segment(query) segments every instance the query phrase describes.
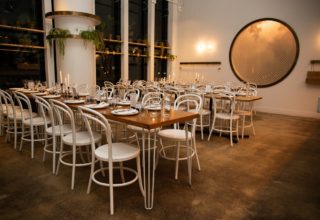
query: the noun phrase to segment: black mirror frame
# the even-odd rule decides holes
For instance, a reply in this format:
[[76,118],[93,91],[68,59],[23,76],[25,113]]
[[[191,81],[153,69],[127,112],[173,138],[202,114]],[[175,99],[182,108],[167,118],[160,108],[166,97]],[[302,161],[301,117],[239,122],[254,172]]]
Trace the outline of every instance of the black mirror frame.
[[245,79],[241,78],[234,68],[232,62],[232,50],[236,40],[237,40],[238,36],[251,25],[257,22],[259,22],[267,20],[275,21],[280,23],[288,28],[292,34],[295,40],[296,46],[296,53],[294,61],[291,66],[288,70],[286,74],[284,74],[281,78],[276,81],[266,84],[260,85],[256,85],[260,88],[263,88],[272,86],[276,84],[277,84],[283,80],[291,73],[295,66],[297,62],[299,56],[300,50],[300,46],[298,38],[295,31],[294,31],[292,27],[283,21],[278,19],[272,18],[260,18],[249,23],[239,30],[233,39],[233,40],[230,47],[229,54],[229,61],[232,71],[237,78],[244,83],[249,82]]

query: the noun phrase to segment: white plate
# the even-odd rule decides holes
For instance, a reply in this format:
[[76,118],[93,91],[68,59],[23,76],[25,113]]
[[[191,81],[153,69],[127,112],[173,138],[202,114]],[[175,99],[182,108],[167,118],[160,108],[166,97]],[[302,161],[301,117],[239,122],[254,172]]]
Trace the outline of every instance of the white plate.
[[23,93],[37,93],[39,91],[31,90],[22,90]]
[[246,96],[246,93],[244,92],[238,92],[234,95],[241,96]]
[[23,91],[25,89],[23,88],[9,88],[10,90],[15,91]]
[[120,105],[130,105],[130,101],[121,101],[116,104]]
[[109,103],[106,103],[102,102],[98,104],[89,104],[84,106],[92,109],[98,109],[105,108],[109,106]]
[[64,100],[64,103],[71,104],[78,104],[83,103],[86,101],[84,100],[78,99],[80,100]]
[[44,92],[40,93],[42,92],[38,93],[34,93],[34,95],[40,96],[44,96],[48,94]]
[[134,115],[139,113],[139,111],[135,109],[115,109],[117,110],[112,110],[111,112],[113,115],[126,116]]
[[49,98],[47,99],[55,98],[59,98],[62,96],[60,95],[45,95],[47,96],[43,96],[43,98]]
[[161,110],[161,105],[148,105],[144,107],[144,109],[157,111]]

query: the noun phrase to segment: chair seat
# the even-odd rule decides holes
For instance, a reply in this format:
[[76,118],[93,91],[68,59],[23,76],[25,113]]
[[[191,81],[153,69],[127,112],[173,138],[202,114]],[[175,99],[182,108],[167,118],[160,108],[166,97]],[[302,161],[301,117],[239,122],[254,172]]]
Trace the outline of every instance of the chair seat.
[[[140,153],[140,152],[139,148],[137,148],[130,144],[120,142],[118,143],[112,143],[112,160],[116,162],[119,161],[123,161],[132,159],[137,157]],[[95,150],[95,154],[98,159],[104,161],[108,161],[109,159],[108,148],[108,144],[106,144],[99,147]]]
[[[65,124],[61,126],[59,125],[54,126],[55,134],[55,135],[60,136],[61,133],[65,135],[66,134],[68,134],[72,132],[72,128],[70,124]],[[51,135],[52,135],[53,131],[52,127],[50,127],[46,129],[46,132]]]
[[235,113],[242,116],[248,116],[252,115],[252,111],[241,110],[237,110]]
[[[161,138],[165,138],[180,141],[185,141],[186,139],[186,134],[185,130],[179,129],[163,129],[165,130],[160,130],[158,134]],[[188,140],[190,140],[192,136],[192,135],[190,131],[188,131]]]
[[[32,120],[32,124],[33,126],[37,126],[44,125],[45,123],[45,121],[43,117],[33,117]],[[31,119],[27,119],[23,121],[24,125],[30,126],[31,124]],[[50,118],[47,118],[46,120],[48,124],[51,124],[51,122]]]
[[190,112],[196,112],[200,115],[204,116],[205,115],[210,115],[211,113],[211,111],[207,109],[201,109],[198,111],[190,110]]
[[[75,135],[76,135],[75,139],[75,143],[77,146],[90,145],[91,143],[91,139],[90,133],[85,131],[80,131],[82,132],[76,132]],[[63,137],[63,142],[68,145],[73,145],[72,133],[70,133]],[[93,132],[94,142],[96,143],[100,141],[102,137],[100,133]]]
[[229,119],[235,120],[239,119],[239,115],[235,114],[231,117],[231,115],[227,113],[216,113],[216,118],[227,120],[231,120]]
[[[20,110],[16,110],[15,112],[15,116],[16,120],[22,120],[22,117],[23,115],[23,118],[27,119],[31,117],[30,116],[28,110],[23,111],[22,115],[21,113],[21,111]],[[14,115],[12,111],[8,113],[7,116],[8,118],[12,120],[14,119]],[[34,113],[33,111],[32,116],[33,117],[37,117],[37,113]]]
[[[141,127],[130,125],[128,125],[127,128],[132,131],[137,132],[143,132],[143,128]],[[150,133],[153,133],[160,130],[161,129],[157,128],[156,129],[152,129],[151,128]]]

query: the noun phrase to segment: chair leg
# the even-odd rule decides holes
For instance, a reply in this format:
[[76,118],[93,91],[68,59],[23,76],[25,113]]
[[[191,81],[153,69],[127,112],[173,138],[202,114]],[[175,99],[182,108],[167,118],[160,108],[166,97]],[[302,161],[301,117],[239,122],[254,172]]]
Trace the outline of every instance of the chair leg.
[[[92,181],[93,177],[93,174],[95,166],[95,163],[94,156],[91,164],[91,170],[90,172],[88,185],[87,190],[87,194],[90,194]],[[102,161],[100,161],[100,166],[102,163]]]
[[176,158],[175,173],[175,178],[177,181],[178,177],[179,164],[179,160],[180,146],[180,140],[177,145],[176,154]]
[[15,119],[14,121],[14,149],[18,148],[17,147],[17,123]]
[[145,197],[145,192],[143,188],[142,177],[141,167],[140,162],[140,155],[138,155],[136,160],[137,168],[138,175],[139,187],[141,192],[144,197]]
[[203,136],[203,117],[204,116],[200,115],[200,123],[201,137],[202,141],[204,137]]
[[31,157],[33,160],[34,156],[34,132],[33,128],[35,127],[31,126],[30,127],[30,134],[31,138],[30,136],[31,140]]
[[120,172],[121,180],[124,184],[125,180],[123,168],[123,162],[119,162],[120,168]]
[[214,118],[212,123],[211,128],[209,133],[208,140],[209,141],[215,125],[215,118]]
[[199,158],[198,156],[196,144],[195,137],[193,136],[191,144],[192,144],[194,152],[195,152],[196,159],[199,172],[201,170]]
[[74,189],[75,175],[75,171],[76,165],[75,167],[76,161],[76,146],[73,145],[72,148],[72,176],[71,183],[71,187],[72,191]]
[[255,134],[255,129],[253,123],[253,115],[251,112],[250,120],[251,118],[251,123],[253,134],[254,136]]
[[242,134],[241,138],[243,139],[244,137],[244,133],[245,123],[246,117],[244,114],[242,117]]
[[52,161],[52,170],[53,174],[55,173],[56,163],[56,136],[54,136],[56,135],[52,136],[52,142],[53,140],[52,146],[53,150]]
[[233,137],[232,124],[232,120],[230,120],[230,125],[229,129],[230,133],[230,145],[233,146]]
[[112,162],[109,161],[109,186],[110,202],[110,214],[113,215],[114,213],[114,202],[113,187],[113,166]]
[[59,171],[61,160],[61,158],[63,150],[63,145],[64,147],[63,141],[61,135],[60,137],[60,150],[58,162],[56,168],[56,174],[57,176]]

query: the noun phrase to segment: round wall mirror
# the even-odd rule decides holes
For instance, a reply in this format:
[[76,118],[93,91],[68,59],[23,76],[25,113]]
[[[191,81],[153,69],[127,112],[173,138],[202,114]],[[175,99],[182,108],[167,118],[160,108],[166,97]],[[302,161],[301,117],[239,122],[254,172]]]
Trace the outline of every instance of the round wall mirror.
[[230,63],[232,69],[234,73],[241,81],[255,83],[260,87],[267,87],[278,83],[288,76],[293,69],[297,61],[299,53],[299,44],[297,36],[291,27],[282,21],[275,19],[265,18],[263,19],[256,20],[248,24],[239,31],[232,42],[229,55]]

